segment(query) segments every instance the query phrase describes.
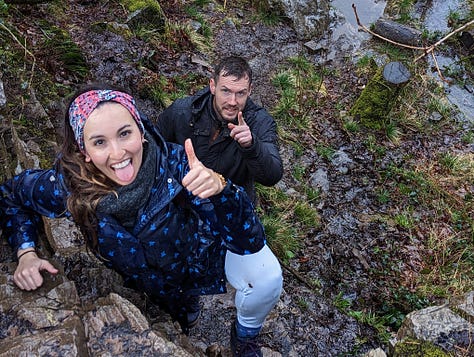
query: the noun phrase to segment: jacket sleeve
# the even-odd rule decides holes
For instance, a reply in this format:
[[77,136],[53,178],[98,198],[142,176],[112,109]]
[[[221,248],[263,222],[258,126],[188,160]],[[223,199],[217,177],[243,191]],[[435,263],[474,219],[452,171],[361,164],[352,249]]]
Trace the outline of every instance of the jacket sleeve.
[[251,114],[247,123],[249,125],[253,138],[253,143],[251,147],[247,148],[240,148],[249,172],[252,172],[256,182],[260,183],[266,186],[271,186],[275,184],[282,178],[283,172],[283,164],[279,152],[279,148],[277,130],[277,126],[275,122],[265,109],[261,108]]
[[27,170],[7,181],[0,186],[0,221],[3,232],[3,236],[7,237],[9,243],[15,251],[19,249],[24,249],[30,247],[34,247],[37,241],[37,228],[41,221],[41,216],[53,218],[63,217],[68,215],[65,202],[66,202],[67,193],[61,175],[54,170]]
[[179,100],[174,102],[159,115],[156,123],[156,127],[158,131],[163,137],[165,141],[172,142],[177,142],[176,133],[176,117],[181,110],[180,109]]

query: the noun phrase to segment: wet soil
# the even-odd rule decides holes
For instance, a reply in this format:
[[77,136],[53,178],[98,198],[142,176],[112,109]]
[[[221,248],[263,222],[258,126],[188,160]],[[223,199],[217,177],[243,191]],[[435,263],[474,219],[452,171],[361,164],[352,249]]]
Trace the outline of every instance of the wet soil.
[[[409,287],[421,268],[425,249],[422,243],[394,225],[383,223],[377,217],[395,213],[397,208],[377,201],[375,188],[380,182],[379,170],[389,165],[401,165],[409,156],[428,157],[441,147],[461,145],[458,133],[449,128],[428,138],[413,132],[405,136],[402,144],[395,146],[387,143],[388,149],[383,157],[378,157],[365,145],[366,133],[350,135],[342,128],[341,113],[348,110],[366,83],[368,74],[357,74],[351,59],[339,58],[323,65],[327,74],[324,79],[326,93],[318,99],[318,105],[309,112],[312,124],[308,130],[293,133],[304,146],[304,153],[297,155],[290,144],[282,141],[281,150],[285,165],[285,176],[278,186],[287,193],[297,195],[293,188],[297,183],[291,174],[295,165],[303,167],[308,185],[323,189],[317,208],[321,216],[321,226],[308,234],[295,258],[284,266],[284,294],[264,326],[262,340],[265,347],[286,356],[324,356],[361,355],[372,347],[384,346],[374,329],[341,312],[333,303],[341,297],[352,303],[352,309],[369,313],[396,308],[402,312],[405,306],[390,306],[387,302],[400,287]],[[288,23],[269,26],[255,21],[250,6],[236,7],[229,1],[225,12],[210,5],[206,5],[204,16],[213,27],[214,43],[211,53],[202,53],[188,44],[184,37],[182,48],[155,47],[137,38],[125,38],[109,31],[92,31],[100,23],[125,23],[127,15],[116,2],[69,1],[62,6],[65,16],[50,13],[46,4],[12,6],[10,21],[27,37],[31,52],[44,36],[39,20],[43,19],[67,31],[83,52],[90,71],[86,78],[79,78],[63,68],[61,63],[44,53],[36,53],[38,69],[53,74],[56,83],[75,88],[82,81],[109,81],[137,93],[149,77],[158,74],[172,76],[195,72],[206,78],[209,74],[209,67],[191,60],[195,56],[209,63],[224,55],[235,54],[248,58],[255,72],[255,86],[252,97],[267,108],[273,108],[278,98],[270,79],[290,58],[305,52],[315,62],[315,66],[321,66],[321,54],[309,54]],[[233,317],[232,288],[228,294],[203,298],[204,308],[200,324],[191,331],[190,343],[202,351],[228,354],[229,327]],[[172,21],[188,21],[182,6],[178,2],[164,1],[161,6]],[[143,112],[153,119],[162,109],[143,95],[138,102]],[[63,109],[61,105],[51,104],[46,108],[55,126],[59,127]],[[13,98],[15,89],[21,88],[16,79],[7,77],[9,72],[3,78],[9,98]],[[318,144],[336,149],[336,154],[330,160],[315,152]],[[396,261],[398,271],[394,271],[387,260]],[[318,178],[321,172],[327,176],[323,186]],[[169,335],[177,341],[183,338],[168,330]],[[318,281],[318,288],[308,285],[312,281]]]

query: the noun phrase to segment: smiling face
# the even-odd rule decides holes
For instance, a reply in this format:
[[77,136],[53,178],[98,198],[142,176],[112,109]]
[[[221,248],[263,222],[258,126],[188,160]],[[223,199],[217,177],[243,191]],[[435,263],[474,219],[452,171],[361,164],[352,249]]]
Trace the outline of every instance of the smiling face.
[[238,79],[234,76],[223,76],[221,74],[216,82],[213,77],[210,80],[210,88],[211,92],[214,96],[214,100],[213,104],[216,111],[225,121],[234,121],[237,116],[239,111],[243,111],[251,90],[248,76]]
[[112,102],[104,102],[91,112],[84,125],[84,136],[85,158],[86,162],[91,162],[104,174],[119,185],[128,185],[134,181],[142,164],[143,152],[143,136],[136,122],[130,113],[125,107],[118,103]]

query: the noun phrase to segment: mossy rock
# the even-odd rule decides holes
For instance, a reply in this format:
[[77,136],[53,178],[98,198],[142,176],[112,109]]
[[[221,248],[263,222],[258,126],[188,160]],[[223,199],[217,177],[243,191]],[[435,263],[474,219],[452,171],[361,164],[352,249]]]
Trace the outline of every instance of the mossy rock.
[[434,345],[428,341],[424,341],[408,338],[410,339],[405,339],[395,345],[393,354],[391,355],[394,357],[408,357],[406,356],[415,357],[449,357],[450,355],[445,352],[440,348]]
[[350,115],[361,122],[361,124],[369,128],[378,130],[384,127],[384,122],[398,98],[400,92],[404,85],[410,77],[408,70],[400,63],[396,62],[391,62],[379,68],[364,89],[359,97],[354,104],[350,111]]
[[127,21],[127,23],[132,31],[136,32],[142,29],[145,29],[153,31],[157,31],[161,33],[165,31],[166,17],[158,1],[154,0],[122,0],[121,2],[127,9],[131,13]]

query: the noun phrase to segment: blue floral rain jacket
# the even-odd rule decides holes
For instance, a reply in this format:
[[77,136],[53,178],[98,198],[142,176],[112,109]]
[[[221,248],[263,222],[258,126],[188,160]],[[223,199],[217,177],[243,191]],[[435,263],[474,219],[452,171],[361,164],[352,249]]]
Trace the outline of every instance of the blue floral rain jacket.
[[[265,244],[264,230],[247,195],[241,188],[229,182],[221,193],[208,199],[199,199],[184,189],[181,182],[189,169],[184,147],[165,142],[146,118],[144,122],[147,131],[153,135],[157,143],[157,168],[152,189],[143,208],[139,212],[133,229],[126,230],[113,216],[98,215],[99,224],[98,233],[100,255],[106,259],[106,264],[121,274],[129,284],[153,297],[179,300],[190,295],[212,294],[225,292],[224,258],[226,249],[238,254],[247,254],[259,251]],[[15,251],[37,245],[37,227],[41,222],[40,215],[52,218],[70,216],[66,208],[67,188],[57,164],[52,170],[26,170],[0,186],[0,221],[3,233]]]

